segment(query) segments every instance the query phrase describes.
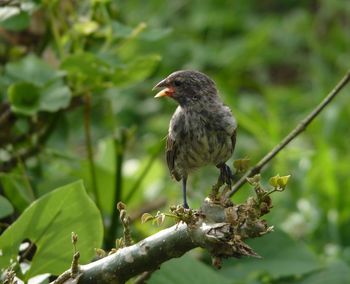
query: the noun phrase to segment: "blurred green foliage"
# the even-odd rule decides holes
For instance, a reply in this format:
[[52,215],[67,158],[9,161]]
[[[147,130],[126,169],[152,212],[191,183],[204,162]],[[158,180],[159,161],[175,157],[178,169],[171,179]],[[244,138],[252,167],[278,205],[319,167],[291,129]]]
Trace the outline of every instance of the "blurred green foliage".
[[[29,0],[24,2],[10,1],[0,7],[0,194],[1,242],[5,242],[10,230],[16,230],[19,241],[33,237],[22,226],[20,220],[28,217],[28,211],[50,196],[58,203],[62,199],[52,190],[79,179],[83,180],[81,202],[90,202],[84,191],[84,187],[98,207],[104,223],[105,241],[101,244],[102,227],[93,240],[87,231],[80,231],[78,246],[80,250],[97,246],[112,247],[115,238],[120,236],[116,205],[119,200],[126,202],[134,220],[133,233],[136,239],[140,239],[160,229],[149,225],[141,225],[139,219],[144,211],[164,210],[181,199],[180,185],[170,179],[164,160],[163,145],[170,117],[175,108],[174,101],[154,100],[151,90],[156,82],[178,69],[197,69],[206,73],[216,81],[223,99],[231,108],[239,123],[239,132],[234,159],[249,157],[253,164],[282,139],[325,95],[350,67],[350,2],[338,0],[282,1],[244,1],[184,0],[168,1],[152,0],[145,2],[116,0],[69,1]],[[196,250],[192,256],[169,262],[152,276],[150,283],[162,283],[166,278],[172,283],[182,283],[196,272],[197,283],[314,283],[348,283],[350,276],[350,197],[347,190],[350,186],[350,108],[347,87],[332,104],[325,109],[312,125],[271,162],[262,175],[267,178],[276,174],[291,175],[287,190],[274,196],[274,209],[268,217],[270,223],[282,230],[257,240],[250,244],[266,259],[260,260],[231,260],[225,263],[222,271],[215,271],[207,265],[206,256]],[[198,207],[217,177],[216,169],[209,167],[191,176],[189,197],[192,208]],[[53,221],[51,227],[57,239],[68,239],[67,232],[60,229],[60,224]],[[56,272],[65,264],[69,266],[71,258],[53,262],[47,271]],[[252,193],[247,185],[233,198],[237,203]],[[71,209],[71,223],[79,222],[80,213]],[[40,265],[40,259],[34,256],[33,265]],[[39,228],[47,222],[44,218],[37,223]],[[50,246],[38,243],[43,252]],[[202,262],[192,259],[194,255],[200,257]],[[59,257],[63,250],[53,250]],[[17,252],[12,247],[12,259]],[[6,224],[12,224],[7,231]]]

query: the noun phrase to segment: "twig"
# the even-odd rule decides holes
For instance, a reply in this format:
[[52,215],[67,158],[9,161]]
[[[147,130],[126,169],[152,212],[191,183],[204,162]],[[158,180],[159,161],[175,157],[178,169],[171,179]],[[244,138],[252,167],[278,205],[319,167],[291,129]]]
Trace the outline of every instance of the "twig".
[[77,252],[77,248],[78,236],[75,232],[72,232],[71,236],[71,240],[73,245],[74,251],[74,253],[71,265],[71,276],[72,278],[76,278],[79,273],[79,262],[80,254],[78,250]]
[[20,9],[20,1],[16,0],[0,0],[0,7],[4,7],[8,6],[12,7],[16,7]]
[[247,178],[252,176],[260,172],[263,167],[272,159],[284,148],[302,132],[303,132],[312,121],[335,97],[347,84],[350,80],[350,69],[347,73],[338,83],[316,108],[311,111],[290,133],[277,145],[268,153],[253,167],[246,172],[234,185],[230,191],[225,194],[226,198],[228,198],[235,194],[247,181]]
[[8,119],[11,114],[11,110],[9,106],[7,109],[3,110],[2,114],[0,116],[0,125],[7,121]]
[[127,213],[125,204],[120,201],[117,205],[117,209],[119,210],[120,214],[120,220],[122,224],[124,229],[123,234],[123,246],[129,246],[133,244],[134,243],[132,239],[130,228],[130,217]]

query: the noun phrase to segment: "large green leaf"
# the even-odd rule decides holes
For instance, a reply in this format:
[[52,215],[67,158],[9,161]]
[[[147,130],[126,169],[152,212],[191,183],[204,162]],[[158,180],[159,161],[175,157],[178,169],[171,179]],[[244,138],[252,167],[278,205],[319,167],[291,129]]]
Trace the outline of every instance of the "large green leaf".
[[56,80],[51,82],[50,82],[43,87],[37,87],[37,86],[27,82],[19,82],[11,85],[8,90],[8,94],[9,100],[11,104],[12,110],[16,113],[27,115],[33,115],[39,111],[43,111],[54,112],[58,110],[66,107],[69,105],[71,97],[71,92],[69,88],[63,84],[62,80]]
[[15,31],[19,31],[28,28],[28,27],[30,24],[30,17],[28,13],[24,11],[20,11],[20,9],[18,9],[18,13],[17,13],[10,17],[2,21],[0,19],[0,26],[8,30]]
[[54,112],[60,109],[65,108],[69,105],[71,97],[71,92],[69,88],[65,85],[64,84],[62,80],[60,79],[61,80],[56,80],[47,84],[41,89],[40,106],[40,110],[52,112]]
[[180,257],[182,258],[173,259],[163,264],[160,269],[152,274],[151,278],[147,283],[154,284],[161,284],[165,283],[170,284],[186,283],[197,284],[208,284],[217,283],[224,284],[235,283],[221,275],[216,271],[214,269],[190,256],[186,256]]
[[42,86],[53,79],[61,77],[63,73],[55,70],[49,65],[44,61],[35,55],[30,54],[18,61],[14,62],[8,63],[5,68],[6,74],[10,77],[14,79],[20,80],[29,82],[35,85]]
[[40,111],[45,111],[54,112],[68,106],[71,98],[71,91],[64,83],[62,79],[63,72],[55,70],[50,66],[46,62],[34,55],[29,55],[16,62],[7,64],[5,70],[7,80],[14,81],[18,81],[9,86],[8,90],[8,94],[12,109],[14,112],[26,115],[32,115]]
[[8,267],[11,260],[15,261],[17,256],[19,246],[24,239],[28,239],[36,245],[37,249],[33,259],[29,270],[26,274],[26,278],[43,273],[59,274],[70,266],[72,255],[71,232],[76,232],[79,237],[78,248],[81,254],[81,263],[90,261],[94,254],[94,248],[101,246],[103,235],[103,226],[100,213],[95,205],[87,194],[81,181],[79,181],[59,188],[45,195],[31,204],[22,214],[4,233],[0,238],[0,248],[2,256],[0,259],[0,268]]
[[11,85],[8,89],[8,97],[11,104],[11,108],[13,112],[22,114],[27,115],[32,115],[36,113],[39,109],[40,105],[40,91],[38,87],[31,83],[27,82],[19,82]]
[[283,277],[306,274],[321,268],[321,266],[315,255],[303,243],[294,241],[286,234],[280,231],[276,231],[260,238],[249,241],[250,246],[264,258],[261,259],[245,258],[238,260],[230,260],[224,263],[222,273],[235,279],[242,279],[254,278],[265,273],[274,279]]
[[348,265],[344,262],[339,260],[332,263],[325,268],[304,278],[303,280],[299,280],[294,283],[303,284],[315,284],[313,283],[322,284],[326,284],[333,283],[335,284],[350,283],[350,269]]

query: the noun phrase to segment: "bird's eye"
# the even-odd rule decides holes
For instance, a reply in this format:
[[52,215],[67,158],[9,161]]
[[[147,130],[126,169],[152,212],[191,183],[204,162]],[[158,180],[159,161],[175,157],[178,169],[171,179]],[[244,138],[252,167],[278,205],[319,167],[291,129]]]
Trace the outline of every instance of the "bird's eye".
[[181,85],[181,81],[179,80],[174,80],[174,85],[178,87],[179,86]]

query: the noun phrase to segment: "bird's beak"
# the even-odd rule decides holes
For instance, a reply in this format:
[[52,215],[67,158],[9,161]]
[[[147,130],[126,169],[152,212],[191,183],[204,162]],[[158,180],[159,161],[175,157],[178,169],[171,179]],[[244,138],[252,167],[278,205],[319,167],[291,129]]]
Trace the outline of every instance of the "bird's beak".
[[169,87],[167,80],[166,78],[155,85],[152,89],[153,90],[154,90],[158,89],[163,88],[162,90],[157,93],[154,97],[157,98],[165,96],[171,96],[174,92],[173,88]]

